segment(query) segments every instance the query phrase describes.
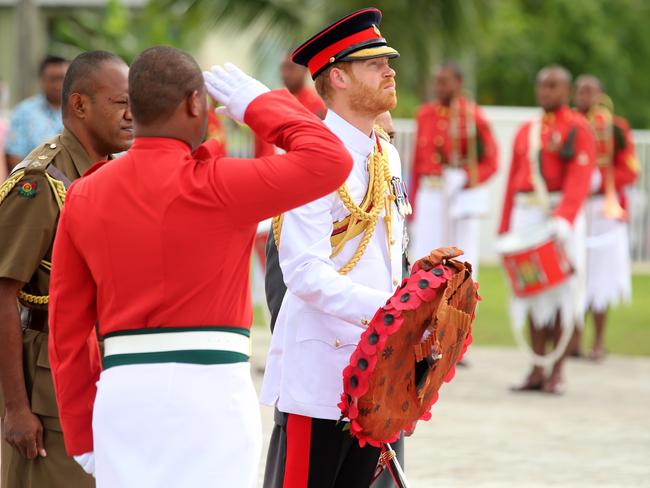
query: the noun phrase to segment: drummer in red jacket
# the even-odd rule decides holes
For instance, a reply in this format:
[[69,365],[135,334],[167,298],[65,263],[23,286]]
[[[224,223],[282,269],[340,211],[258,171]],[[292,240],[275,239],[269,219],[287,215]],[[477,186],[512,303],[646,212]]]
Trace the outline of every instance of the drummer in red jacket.
[[[327,109],[323,101],[315,91],[315,90],[307,86],[306,79],[308,70],[304,67],[292,62],[288,55],[283,60],[280,66],[280,73],[283,84],[296,99],[306,108],[320,118],[324,120]],[[269,143],[258,137],[255,137],[255,157],[260,157],[275,154],[277,147],[273,144]]]
[[[352,167],[352,158],[336,136],[285,91],[273,92],[231,64],[203,74],[189,54],[161,45],[142,52],[132,64],[129,76],[129,97],[136,136],[131,150],[75,182],[67,196],[54,246],[50,298],[50,358],[67,452],[96,476],[98,487],[144,488],[220,486],[250,488],[255,487],[262,442],[259,408],[248,362],[250,352],[249,331],[252,319],[248,269],[257,222],[328,194],[344,183]],[[248,123],[256,133],[283,148],[287,153],[258,159],[219,158],[216,140],[199,145],[205,136],[208,110],[205,88],[235,120]],[[102,369],[94,328],[106,339]]]
[[[509,231],[524,236],[541,227],[548,226],[557,239],[561,241],[574,270],[574,274],[562,284],[526,298],[512,297],[511,312],[514,326],[520,330],[528,317],[534,356],[532,370],[522,385],[513,389],[518,391],[541,390],[550,393],[561,393],[565,389],[562,369],[565,352],[557,348],[545,358],[547,346],[566,345],[567,333],[575,324],[582,324],[585,308],[585,227],[582,209],[589,191],[591,174],[595,163],[595,140],[585,118],[568,107],[572,77],[564,67],[553,65],[542,69],[537,76],[536,91],[538,102],[545,112],[521,127],[516,135],[499,232],[504,233]],[[552,366],[551,373],[546,378],[543,366]]]

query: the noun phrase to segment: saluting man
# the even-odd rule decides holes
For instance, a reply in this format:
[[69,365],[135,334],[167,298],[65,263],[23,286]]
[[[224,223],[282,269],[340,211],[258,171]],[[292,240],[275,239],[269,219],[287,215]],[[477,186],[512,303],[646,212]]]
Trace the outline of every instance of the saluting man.
[[[516,134],[499,232],[529,233],[534,229],[549,225],[563,245],[575,272],[565,283],[526,298],[512,297],[511,312],[515,327],[521,328],[529,317],[532,349],[539,356],[547,355],[547,347],[557,347],[561,338],[575,323],[582,324],[585,308],[585,231],[583,207],[589,192],[590,179],[595,160],[595,143],[591,130],[583,116],[570,109],[568,105],[571,87],[571,74],[558,64],[544,67],[537,75],[536,92],[538,102],[544,111],[543,115],[523,125]],[[565,390],[563,371],[565,351],[560,354],[547,377],[542,366],[536,363],[522,385],[515,387],[515,391],[535,390],[558,394]]]
[[396,106],[395,73],[388,61],[399,54],[386,43],[379,30],[381,15],[378,9],[369,8],[351,14],[329,26],[298,47],[292,56],[293,61],[308,67],[318,92],[329,108],[324,122],[344,143],[354,161],[353,171],[347,181],[337,191],[311,203],[286,213],[274,221],[274,239],[278,245],[280,265],[287,289],[278,316],[268,357],[262,392],[262,402],[276,407],[275,424],[271,440],[264,483],[265,487],[368,487],[378,461],[380,450],[369,446],[362,448],[338,420],[341,414],[338,405],[343,386],[342,373],[368,322],[401,281],[404,220],[409,208],[402,180],[399,154],[391,144],[381,139],[373,127],[376,117]]
[[[94,486],[93,479],[66,454],[48,358],[48,309],[52,246],[61,208],[71,181],[80,177],[94,162],[109,158],[111,153],[125,151],[130,145],[133,137],[132,122],[128,104],[128,68],[122,59],[108,52],[96,51],[80,54],[70,65],[63,81],[62,98],[63,133],[36,148],[18,165],[0,190],[0,382],[4,396],[4,407],[0,408],[3,417],[2,476],[1,486],[8,488],[73,488]],[[21,317],[16,306],[16,298],[20,301]]]
[[445,246],[455,245],[464,251],[464,259],[472,263],[473,276],[477,279],[479,257],[480,217],[485,214],[489,205],[489,196],[485,183],[497,172],[497,148],[490,126],[478,106],[463,96],[463,72],[455,63],[447,63],[440,67],[434,78],[435,101],[423,105],[418,111],[416,144],[412,172],[412,198],[415,202],[413,218],[410,229],[412,238],[411,255],[415,260],[427,255],[431,250]]
[[[581,75],[576,79],[575,102],[577,110],[587,117],[593,129],[596,140],[596,156],[597,166],[592,177],[591,194],[586,205],[587,233],[588,237],[587,256],[587,307],[593,316],[595,328],[594,342],[589,355],[589,359],[602,360],[605,356],[604,336],[608,309],[623,301],[631,300],[631,269],[627,219],[627,189],[632,186],[638,177],[639,167],[631,131],[627,121],[613,112],[613,106],[603,91],[600,80],[593,75]],[[580,354],[580,338],[578,334],[576,351]],[[614,257],[615,264],[606,266],[606,263]]]
[[[158,46],[146,50],[134,60],[129,75],[129,93],[136,137],[131,149],[111,163],[99,165],[70,189],[54,248],[49,349],[67,452],[94,464],[98,488],[223,487],[250,488],[255,486],[262,442],[259,408],[248,362],[250,352],[249,331],[252,321],[249,266],[257,222],[325,195],[342,184],[351,170],[352,159],[334,134],[284,90],[273,92],[231,64],[203,74],[191,55],[170,47]],[[286,154],[257,159],[222,158],[217,140],[202,143],[206,134],[208,106],[205,88],[236,121],[248,123],[256,133],[286,150]],[[95,323],[105,341],[102,372],[95,340]]]

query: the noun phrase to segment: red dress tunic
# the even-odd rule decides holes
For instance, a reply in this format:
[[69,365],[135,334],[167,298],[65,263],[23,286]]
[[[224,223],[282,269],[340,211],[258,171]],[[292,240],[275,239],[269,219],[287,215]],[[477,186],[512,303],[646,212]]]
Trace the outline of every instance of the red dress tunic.
[[255,159],[219,158],[217,142],[209,141],[192,153],[188,144],[172,138],[137,138],[128,152],[74,183],[68,194],[55,241],[50,294],[50,359],[67,451],[71,456],[93,450],[91,420],[97,382],[101,369],[94,329],[98,323],[100,335],[122,330],[186,326],[224,326],[249,328],[252,321],[249,270],[251,251],[258,222],[330,193],[345,182],[352,167],[352,158],[337,137],[285,90],[260,96],[247,108],[245,120],[259,135],[288,151],[284,154]]
[[457,144],[459,155],[461,159],[461,168],[467,173],[469,182],[469,171],[467,165],[463,161],[468,157],[468,118],[473,117],[476,129],[477,145],[477,184],[483,183],[496,173],[498,162],[498,151],[489,123],[478,106],[461,97],[458,101],[458,141],[453,141],[450,132],[450,108],[442,105],[436,101],[422,105],[417,114],[417,130],[411,182],[412,189],[410,199],[413,204],[416,200],[420,177],[432,175],[439,176],[443,174],[443,167],[450,162],[453,144]]
[[[548,190],[552,192],[561,192],[562,196],[559,204],[554,211],[554,215],[559,216],[572,223],[577,215],[589,193],[590,181],[595,162],[595,140],[587,121],[582,115],[574,112],[568,107],[563,106],[553,112],[546,113],[543,117],[541,131],[541,172]],[[526,122],[516,134],[503,207],[499,233],[503,233],[509,230],[515,194],[519,192],[533,192],[533,187],[529,157],[529,133],[532,122]]]

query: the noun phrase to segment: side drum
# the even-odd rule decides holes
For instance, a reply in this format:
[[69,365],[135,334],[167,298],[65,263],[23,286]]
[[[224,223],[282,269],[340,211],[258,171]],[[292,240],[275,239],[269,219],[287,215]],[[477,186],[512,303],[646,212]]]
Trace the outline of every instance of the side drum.
[[553,232],[550,226],[536,226],[523,230],[505,234],[497,240],[496,249],[501,256],[514,294],[519,297],[527,297],[538,294],[563,283],[573,274],[573,269],[562,244]]

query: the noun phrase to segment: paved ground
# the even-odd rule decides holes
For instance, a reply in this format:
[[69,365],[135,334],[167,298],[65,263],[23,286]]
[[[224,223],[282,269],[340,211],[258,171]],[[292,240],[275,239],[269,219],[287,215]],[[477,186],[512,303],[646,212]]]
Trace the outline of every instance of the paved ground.
[[[576,360],[567,364],[568,391],[562,398],[538,394],[510,394],[507,386],[522,379],[526,360],[514,349],[473,347],[469,356],[472,366],[458,370],[455,380],[442,388],[440,401],[434,407],[432,420],[419,424],[414,436],[406,442],[406,473],[412,488],[449,487],[650,487],[650,358],[610,357],[602,365]],[[253,363],[258,387],[269,336],[265,329],[253,328],[254,349]],[[272,409],[263,406],[264,435],[267,445],[272,425]]]

